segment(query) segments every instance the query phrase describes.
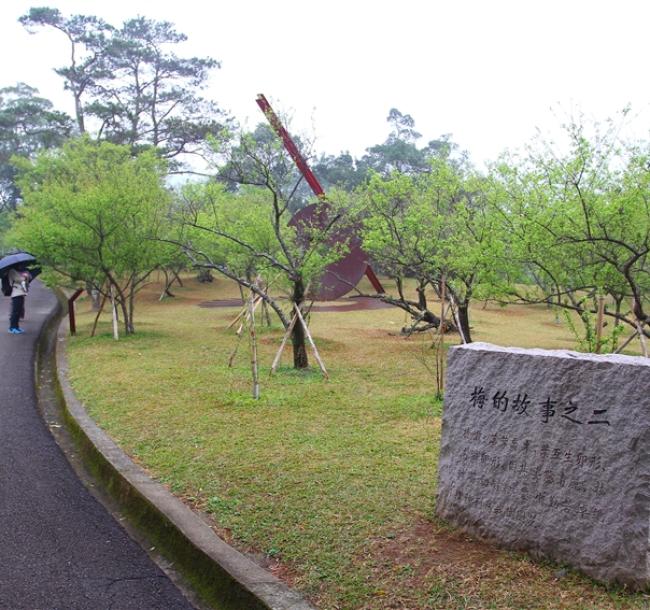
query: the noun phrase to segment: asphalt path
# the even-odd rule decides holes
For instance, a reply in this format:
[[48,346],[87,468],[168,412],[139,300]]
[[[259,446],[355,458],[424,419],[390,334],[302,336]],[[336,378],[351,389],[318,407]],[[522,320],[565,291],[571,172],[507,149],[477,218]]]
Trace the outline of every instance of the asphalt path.
[[56,307],[55,295],[35,281],[26,300],[27,317],[20,325],[27,331],[20,336],[7,333],[10,298],[0,297],[0,610],[190,610],[194,608],[163,572],[80,482],[50,433],[37,408],[34,365],[37,341],[41,328]]

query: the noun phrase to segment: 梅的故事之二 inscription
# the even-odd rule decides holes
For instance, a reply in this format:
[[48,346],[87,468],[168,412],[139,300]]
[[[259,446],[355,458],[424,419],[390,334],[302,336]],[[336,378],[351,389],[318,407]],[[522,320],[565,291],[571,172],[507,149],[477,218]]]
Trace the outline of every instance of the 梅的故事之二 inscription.
[[649,555],[650,515],[650,360],[639,357],[581,354],[572,352],[505,348],[479,343],[451,348],[446,384],[438,486],[437,514],[468,531],[510,548],[568,563],[604,582],[621,582],[641,589],[650,583]]

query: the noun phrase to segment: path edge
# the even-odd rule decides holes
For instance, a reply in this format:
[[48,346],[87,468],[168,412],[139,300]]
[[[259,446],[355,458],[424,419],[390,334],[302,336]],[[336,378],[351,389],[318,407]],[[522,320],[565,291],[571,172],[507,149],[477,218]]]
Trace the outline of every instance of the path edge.
[[68,316],[63,316],[58,325],[54,323],[40,337],[39,344],[46,342],[48,333],[56,334],[54,361],[56,371],[55,380],[65,422],[85,466],[117,503],[130,524],[142,533],[174,567],[204,601],[219,610],[317,610],[311,604],[272,574],[223,541],[202,518],[159,483],[152,480],[141,467],[134,463],[92,419],[81,402],[76,396],[68,380],[69,369],[66,351],[67,333],[65,323]]

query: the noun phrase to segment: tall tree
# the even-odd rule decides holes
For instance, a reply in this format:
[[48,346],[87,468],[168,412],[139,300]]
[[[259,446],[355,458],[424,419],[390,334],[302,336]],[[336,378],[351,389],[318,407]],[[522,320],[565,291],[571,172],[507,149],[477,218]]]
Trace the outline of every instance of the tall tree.
[[350,192],[365,182],[367,178],[367,168],[359,164],[352,156],[349,152],[344,152],[336,156],[322,154],[314,163],[313,170],[326,191],[333,187],[340,188]]
[[450,135],[443,135],[437,140],[430,141],[424,148],[418,148],[417,142],[422,136],[415,129],[415,122],[411,115],[402,113],[393,107],[389,112],[387,121],[391,126],[391,131],[385,142],[366,149],[367,153],[358,163],[358,169],[362,172],[371,170],[384,176],[388,176],[393,172],[398,172],[402,174],[415,174],[427,172],[429,168],[429,159],[436,157],[446,158],[456,146],[450,142]]
[[88,283],[105,295],[114,291],[127,335],[135,331],[134,318],[135,296],[152,271],[167,260],[169,246],[156,239],[166,235],[169,197],[164,185],[165,163],[150,150],[133,158],[129,148],[104,142],[98,143],[83,138],[68,142],[57,155],[42,153],[33,162],[25,161],[21,163],[22,176],[19,182],[24,198],[21,213],[9,235],[13,243],[31,251],[56,274],[70,281]]
[[16,86],[0,89],[0,210],[15,210],[20,194],[16,181],[16,169],[11,160],[14,156],[29,158],[41,150],[60,146],[70,134],[72,129],[72,121],[66,114],[54,110],[50,101],[37,95],[39,90],[20,82]]
[[77,15],[65,18],[58,9],[46,7],[30,8],[29,12],[18,19],[32,34],[39,27],[50,27],[62,33],[67,38],[70,54],[70,65],[54,69],[56,73],[64,78],[65,88],[72,93],[78,130],[82,134],[86,132],[85,107],[85,99],[100,79],[110,76],[110,72],[105,60],[105,47],[114,28],[101,19],[93,16]]
[[134,154],[148,146],[154,146],[161,155],[171,161],[171,170],[178,170],[184,157],[203,154],[209,136],[218,137],[229,119],[216,105],[196,93],[205,86],[211,71],[219,67],[219,62],[210,58],[180,58],[173,50],[188,39],[185,35],[176,31],[172,23],[139,17],[125,21],[119,29],[94,16],[76,15],[66,18],[55,8],[33,8],[19,20],[27,27],[52,27],[66,35],[71,51],[70,64],[55,71],[65,79],[65,85],[73,94],[79,131],[91,132],[99,138],[130,146]]
[[[187,239],[181,244],[197,266],[214,269],[257,293],[276,311],[284,326],[288,328],[296,306],[304,314],[310,286],[318,280],[326,266],[341,257],[347,244],[333,245],[328,239],[340,224],[341,216],[332,202],[323,207],[323,221],[317,226],[303,226],[301,230],[291,224],[293,201],[296,197],[302,178],[281,142],[267,126],[261,126],[252,133],[241,133],[227,150],[219,150],[229,160],[220,172],[221,179],[237,185],[240,196],[234,205],[226,199],[215,198],[206,206],[203,199],[197,197],[187,202],[185,223],[188,230]],[[292,308],[287,316],[266,291],[253,284],[249,277],[261,271],[272,272],[281,278]],[[301,324],[293,324],[291,337],[294,367],[300,369],[308,367],[305,332]],[[211,237],[215,246],[205,246],[205,238],[196,238],[197,233]]]
[[104,49],[105,62],[110,68],[110,76],[100,80],[94,90],[94,102],[88,106],[88,111],[101,120],[99,134],[116,143],[127,144],[137,151],[143,146],[151,145],[159,149],[164,157],[171,159],[183,154],[199,154],[209,135],[218,136],[226,121],[225,115],[215,104],[200,97],[196,92],[205,86],[211,70],[219,67],[219,62],[210,58],[180,58],[170,49],[188,40],[185,35],[176,31],[171,23],[138,17],[125,22],[119,30],[114,31],[111,41]]

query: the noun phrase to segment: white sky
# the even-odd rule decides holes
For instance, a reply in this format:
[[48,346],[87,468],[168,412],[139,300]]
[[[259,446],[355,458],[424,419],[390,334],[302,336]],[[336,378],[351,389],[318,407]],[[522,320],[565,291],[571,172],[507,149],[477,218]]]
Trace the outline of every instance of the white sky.
[[632,125],[635,137],[647,138],[650,125],[650,81],[648,77],[650,4],[647,0],[331,0],[180,0],[176,2],[135,0],[2,0],[0,4],[0,39],[2,46],[1,87],[21,81],[36,87],[58,107],[72,114],[72,104],[52,68],[67,64],[67,45],[62,35],[45,29],[31,36],[16,20],[32,6],[54,6],[67,15],[79,13],[100,16],[116,26],[124,19],[140,15],[173,22],[190,40],[178,55],[212,56],[222,62],[206,94],[251,128],[263,118],[255,102],[256,93],[264,93],[276,109],[293,115],[292,132],[316,136],[316,150],[336,154],[345,149],[360,157],[366,148],[384,140],[389,132],[386,117],[391,106],[412,115],[425,142],[446,132],[479,163],[497,156],[503,149],[519,147],[533,136],[536,128],[551,132],[565,115],[577,110],[601,120],[631,104],[636,118]]

